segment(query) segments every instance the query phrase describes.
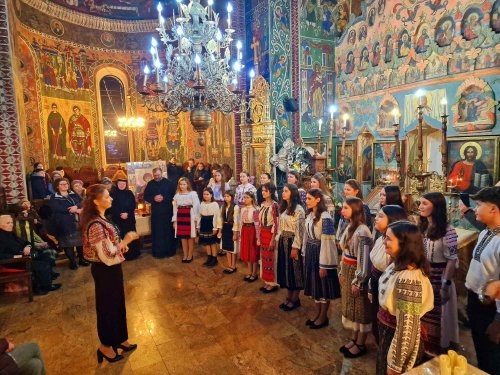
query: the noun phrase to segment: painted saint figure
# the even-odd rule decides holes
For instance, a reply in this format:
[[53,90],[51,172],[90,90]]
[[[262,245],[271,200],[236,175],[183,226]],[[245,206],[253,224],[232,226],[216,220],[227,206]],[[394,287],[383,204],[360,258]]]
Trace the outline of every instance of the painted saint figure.
[[91,141],[90,124],[88,120],[81,113],[81,109],[77,106],[73,106],[73,114],[70,118],[69,123],[69,137],[70,143],[74,153],[77,157],[90,156],[91,146]]
[[490,175],[486,166],[481,160],[479,160],[482,154],[482,147],[476,142],[467,142],[461,149],[460,155],[463,159],[456,162],[451,166],[451,171],[448,177],[451,185],[456,186],[454,190],[465,193],[474,193],[480,190],[480,189],[491,185]]
[[427,29],[423,27],[422,32],[417,41],[416,46],[416,52],[418,53],[422,53],[426,52],[430,44],[430,41]]
[[314,70],[309,81],[309,108],[311,109],[313,117],[319,118],[323,116],[324,108],[324,100],[323,87],[324,89],[323,77],[320,66],[316,63],[314,66]]
[[47,124],[49,136],[49,149],[51,154],[54,159],[66,159],[66,127],[65,122],[62,116],[58,111],[57,103],[52,103],[51,107],[51,111],[49,115],[47,120]]

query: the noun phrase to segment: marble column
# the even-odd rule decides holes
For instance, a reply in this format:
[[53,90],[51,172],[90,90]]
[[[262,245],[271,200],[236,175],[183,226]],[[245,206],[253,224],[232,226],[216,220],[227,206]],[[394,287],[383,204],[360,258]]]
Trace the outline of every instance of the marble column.
[[19,200],[26,197],[26,190],[22,158],[22,151],[16,104],[12,66],[15,62],[12,58],[12,46],[10,38],[9,21],[7,7],[7,0],[0,0],[0,183],[5,188],[6,200],[8,204],[15,203]]

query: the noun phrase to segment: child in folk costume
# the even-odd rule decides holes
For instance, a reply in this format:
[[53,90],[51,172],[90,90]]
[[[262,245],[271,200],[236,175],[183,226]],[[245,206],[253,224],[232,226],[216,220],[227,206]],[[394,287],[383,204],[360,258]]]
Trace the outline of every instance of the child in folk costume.
[[249,191],[244,194],[243,199],[244,205],[240,212],[240,223],[241,227],[240,242],[240,256],[241,260],[247,263],[248,269],[248,274],[244,277],[244,281],[253,282],[257,280],[257,263],[259,259],[260,233],[259,210],[256,205],[255,193]]
[[240,211],[239,206],[234,203],[234,194],[231,190],[224,193],[224,203],[221,209],[218,226],[219,230],[218,236],[221,240],[221,249],[226,252],[228,267],[222,271],[228,275],[237,271],[236,264],[238,248],[239,223]]
[[365,222],[365,215],[362,200],[354,197],[345,199],[341,213],[345,220],[349,220],[349,225],[340,238],[339,244],[343,252],[343,260],[341,266],[340,278],[342,289],[342,322],[345,328],[352,330],[351,341],[339,350],[348,358],[355,358],[366,354],[365,340],[371,329],[370,303],[368,297],[369,255],[372,244],[371,233]]
[[386,253],[384,241],[385,239],[385,234],[389,224],[402,220],[407,220],[407,215],[405,211],[401,206],[395,205],[385,205],[380,209],[375,218],[375,223],[374,227],[377,233],[381,234],[374,243],[372,250],[370,252],[371,268],[369,284],[369,292],[368,296],[371,302],[372,324],[372,332],[378,345],[379,342],[377,316],[379,309],[378,293],[379,287],[379,278],[391,262],[390,256]]
[[242,171],[240,174],[240,180],[241,184],[236,187],[235,197],[235,201],[237,205],[241,208],[245,205],[244,202],[244,195],[246,192],[250,192],[255,196],[256,196],[257,188],[256,190],[255,186],[250,183],[250,176],[248,172]]
[[304,229],[305,213],[301,203],[300,191],[295,184],[288,184],[283,187],[282,200],[280,207],[280,213],[277,238],[277,280],[281,288],[285,288],[289,291],[285,302],[280,305],[280,308],[285,311],[292,311],[301,305],[299,297],[300,290],[304,289],[304,280],[303,259],[300,251],[302,244]]
[[204,246],[207,253],[207,260],[203,265],[208,267],[212,267],[218,264],[217,256],[218,252],[218,226],[220,211],[218,203],[215,202],[213,192],[211,188],[205,188],[202,193],[203,201],[200,206],[197,223],[199,236],[199,244]]
[[194,240],[196,237],[196,233],[198,213],[200,204],[197,193],[191,189],[191,185],[188,179],[184,177],[179,179],[176,193],[173,199],[173,215],[172,220],[175,230],[175,234],[176,238],[181,238],[183,253],[182,263],[190,263],[193,259]]
[[230,190],[230,185],[226,182],[223,170],[217,170],[213,173],[213,177],[208,184],[207,187],[212,188],[214,195],[214,199],[218,204],[220,208],[224,203],[224,196],[225,192]]
[[326,207],[324,194],[318,189],[311,189],[308,193],[306,199],[306,203],[308,207],[308,212],[305,223],[305,228],[302,246],[302,252],[305,259],[305,284],[304,295],[309,296],[315,300],[316,308],[316,316],[312,319],[307,319],[306,324],[312,329],[319,329],[328,326],[329,322],[328,315],[330,300],[340,298],[340,287],[337,273],[338,261],[337,251],[334,240],[334,227],[333,220]]
[[271,293],[277,291],[279,287],[276,281],[276,265],[275,242],[275,237],[278,231],[279,210],[277,201],[273,200],[276,193],[276,187],[272,182],[268,182],[261,186],[263,201],[261,205],[259,213],[260,231],[260,238],[261,250],[260,254],[261,264],[261,277],[265,284],[260,290],[264,293]]

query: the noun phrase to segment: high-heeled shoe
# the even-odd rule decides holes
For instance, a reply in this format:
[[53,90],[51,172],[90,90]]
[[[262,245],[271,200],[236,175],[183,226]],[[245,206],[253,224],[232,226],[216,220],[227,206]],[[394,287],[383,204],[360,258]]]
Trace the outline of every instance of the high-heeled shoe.
[[102,363],[104,358],[109,362],[111,363],[116,362],[124,358],[123,355],[117,354],[116,355],[116,356],[112,358],[108,357],[98,349],[97,350],[97,357],[98,363]]
[[123,352],[129,352],[136,349],[138,345],[136,344],[131,344],[128,346],[126,346],[121,344],[115,347],[114,346],[115,352],[119,353],[117,351],[118,348],[123,350]]

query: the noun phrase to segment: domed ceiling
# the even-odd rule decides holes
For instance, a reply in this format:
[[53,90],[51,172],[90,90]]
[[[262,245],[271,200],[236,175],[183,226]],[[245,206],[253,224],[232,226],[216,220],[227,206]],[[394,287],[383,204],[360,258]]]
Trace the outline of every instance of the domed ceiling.
[[[153,0],[50,0],[48,1],[60,5],[73,10],[92,15],[121,20],[134,20],[153,19],[159,17],[156,9],[157,1]],[[164,8],[163,14],[167,16],[172,14],[173,6],[177,7],[175,0],[161,1]],[[224,9],[225,1],[214,1],[215,5],[214,10],[219,11]],[[187,5],[188,0],[182,1]],[[202,4],[207,2],[202,0]]]

